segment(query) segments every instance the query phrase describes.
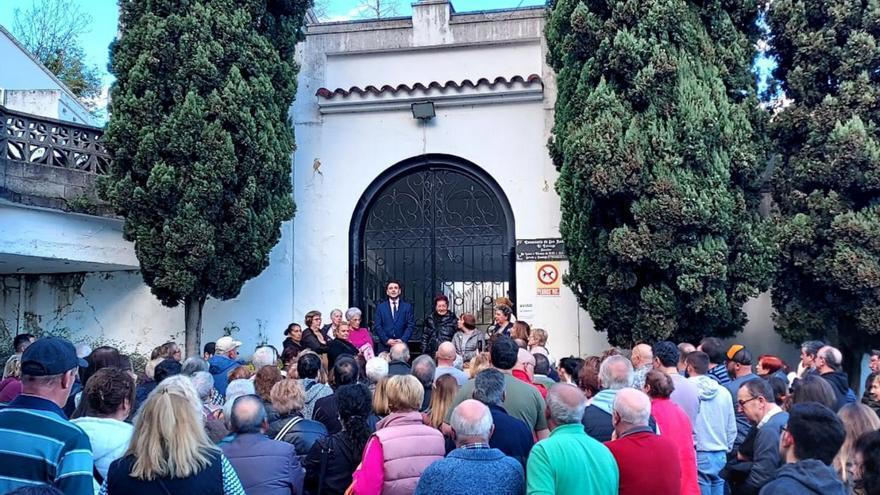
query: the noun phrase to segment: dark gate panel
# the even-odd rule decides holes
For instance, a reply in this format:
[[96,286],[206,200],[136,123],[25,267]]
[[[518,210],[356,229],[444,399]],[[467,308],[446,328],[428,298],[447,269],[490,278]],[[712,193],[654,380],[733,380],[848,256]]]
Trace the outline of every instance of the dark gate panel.
[[399,279],[403,285],[403,297],[414,304],[417,330],[414,339],[418,340],[426,317],[432,310],[434,297],[441,292],[450,298],[451,308],[456,314],[473,313],[482,327],[491,324],[493,300],[500,296],[514,297],[513,246],[513,229],[509,206],[494,182],[448,160],[432,159],[429,155],[386,178],[363,198],[353,221],[353,258],[352,303],[364,310],[366,322],[373,323],[376,305],[385,298],[384,286],[388,279]]

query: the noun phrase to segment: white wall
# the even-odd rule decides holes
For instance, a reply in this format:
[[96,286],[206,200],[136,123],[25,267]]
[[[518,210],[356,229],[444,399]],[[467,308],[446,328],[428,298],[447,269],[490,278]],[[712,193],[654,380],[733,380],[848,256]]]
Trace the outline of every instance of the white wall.
[[443,50],[428,49],[393,52],[393,57],[386,53],[342,54],[328,55],[324,85],[329,88],[348,88],[355,85],[362,87],[369,85],[381,86],[387,84],[395,87],[400,84],[412,85],[418,82],[426,85],[434,80],[442,84],[450,80],[459,83],[466,78],[474,82],[483,77],[492,80],[500,75],[509,78],[516,75],[526,76],[542,73],[541,45],[538,39],[521,43],[447,48]]
[[[11,257],[17,256],[44,259],[56,265],[65,265],[64,271],[78,271],[101,270],[100,265],[106,265],[107,270],[135,269],[139,266],[135,254],[133,245],[122,238],[122,221],[115,219],[69,213],[57,210],[27,207],[12,203],[0,202],[0,256]],[[0,264],[0,273],[21,272],[10,258],[8,265]]]
[[[168,308],[161,305],[143,282],[138,271],[114,271],[73,274],[22,275],[5,271],[0,263],[0,336],[4,330],[13,336],[20,327],[26,332],[25,321],[30,321],[47,333],[61,333],[76,341],[111,341],[129,351],[146,352],[171,338],[183,341],[184,315],[182,307]],[[241,329],[235,337],[244,342],[243,353],[247,357],[258,342],[267,341],[280,349],[283,330],[292,319],[292,290],[291,221],[282,225],[283,238],[270,254],[270,265],[262,274],[246,283],[238,297],[228,301],[208,300],[203,311],[203,343],[215,340],[222,335],[224,327],[234,324]],[[93,217],[56,213],[61,216],[74,217],[79,221],[93,220],[97,226],[109,220]],[[2,220],[7,218],[0,209],[0,239],[12,232],[3,228]],[[25,288],[24,306],[19,305],[22,282]],[[0,259],[16,263],[13,255],[3,254]],[[89,251],[89,240],[81,243],[84,253]],[[56,233],[70,234],[71,229],[59,228]],[[43,266],[58,266],[53,262],[43,260]],[[47,222],[34,222],[44,228],[51,227]],[[30,246],[44,248],[39,241]],[[92,266],[80,261],[78,266]],[[118,231],[105,234],[119,236]]]

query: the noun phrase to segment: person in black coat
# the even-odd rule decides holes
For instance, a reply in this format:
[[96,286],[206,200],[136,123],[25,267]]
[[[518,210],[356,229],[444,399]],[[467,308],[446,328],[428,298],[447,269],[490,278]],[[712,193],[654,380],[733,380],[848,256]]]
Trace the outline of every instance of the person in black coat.
[[296,323],[290,323],[284,333],[285,338],[283,342],[283,349],[287,349],[289,347],[293,347],[296,351],[296,355],[303,350],[303,342],[302,344],[303,332],[302,327]]
[[316,441],[329,435],[326,428],[321,422],[305,419],[300,412],[304,406],[305,392],[301,383],[297,380],[285,379],[275,384],[272,389],[270,395],[272,405],[278,414],[278,418],[269,424],[265,434],[271,439],[286,442],[293,445],[301,463]]
[[308,312],[305,316],[305,323],[307,328],[303,331],[302,346],[311,350],[320,355],[326,356],[328,349],[328,344],[329,338],[321,331],[321,313],[315,310]]
[[449,310],[449,301],[447,297],[441,294],[434,299],[434,312],[425,318],[425,324],[422,335],[422,353],[434,357],[439,345],[444,342],[451,342],[453,337],[457,331],[458,322],[458,318],[453,312]]
[[309,493],[320,493],[324,495],[342,495],[352,482],[352,474],[361,460],[364,447],[373,432],[366,421],[371,412],[371,398],[369,390],[362,384],[350,384],[339,387],[336,391],[338,410],[344,429],[330,436],[315,442],[305,459],[306,477],[305,486]]
[[328,352],[328,365],[331,369],[336,362],[337,358],[343,355],[349,355],[353,357],[358,355],[359,351],[349,340],[349,336],[350,328],[348,322],[340,322],[336,329],[336,337],[327,344]]

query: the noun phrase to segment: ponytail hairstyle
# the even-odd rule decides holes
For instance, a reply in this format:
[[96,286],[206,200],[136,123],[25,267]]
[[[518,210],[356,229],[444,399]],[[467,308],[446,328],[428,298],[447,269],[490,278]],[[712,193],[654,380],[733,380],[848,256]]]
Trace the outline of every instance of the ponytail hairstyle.
[[343,435],[351,442],[358,457],[362,455],[363,450],[372,433],[367,421],[372,409],[370,393],[366,386],[355,383],[340,386],[335,392],[339,416],[343,426]]

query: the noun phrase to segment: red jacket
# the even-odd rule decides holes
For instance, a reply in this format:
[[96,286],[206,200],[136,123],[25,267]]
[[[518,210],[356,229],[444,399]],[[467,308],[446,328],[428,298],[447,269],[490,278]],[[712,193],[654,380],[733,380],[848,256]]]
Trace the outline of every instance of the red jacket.
[[542,398],[546,400],[548,392],[547,388],[544,385],[535,383],[530,380],[528,375],[525,371],[519,370],[513,370],[512,375],[516,378],[535,387],[539,392],[541,394]]
[[651,495],[679,495],[681,471],[677,446],[668,439],[653,433],[647,428],[626,432],[622,438],[605,443],[617,461],[620,476],[619,495],[643,495],[649,486]]
[[693,428],[687,413],[677,404],[669,399],[652,399],[652,415],[655,419],[661,435],[674,443],[678,450],[681,469],[681,495],[699,495],[700,491],[698,483],[696,453],[694,446]]

